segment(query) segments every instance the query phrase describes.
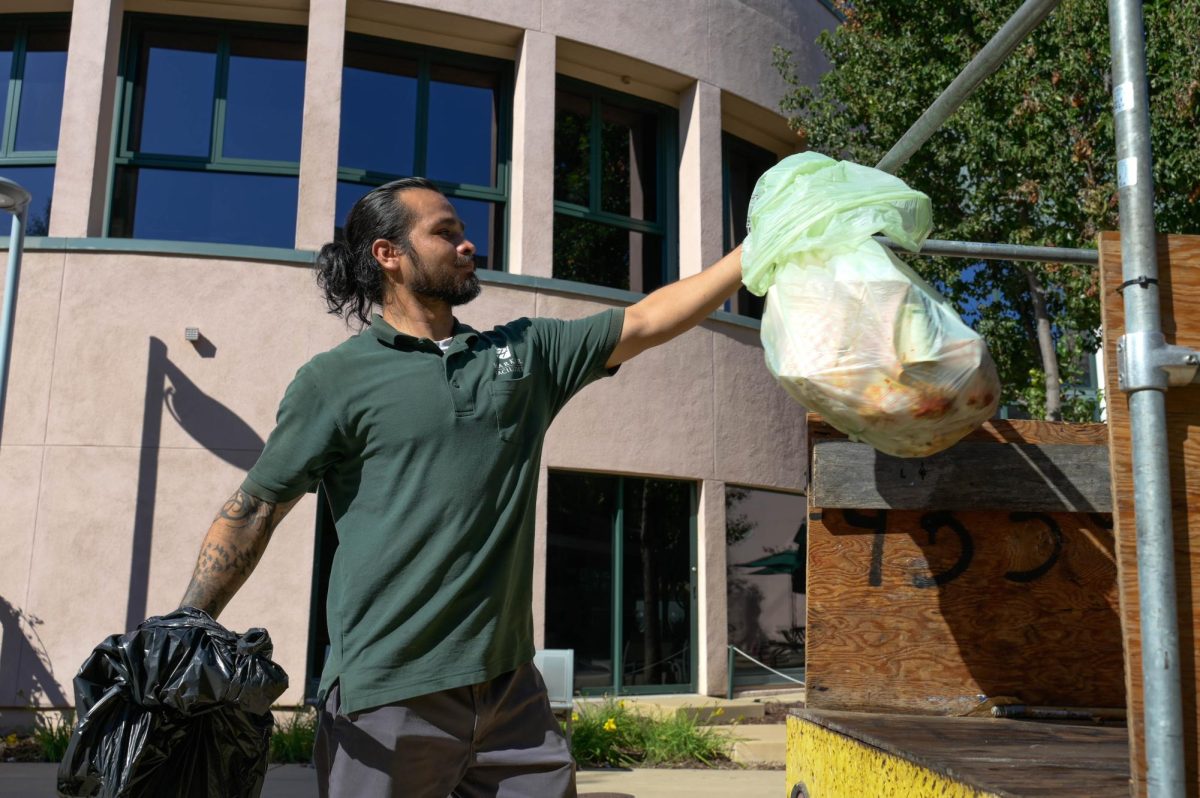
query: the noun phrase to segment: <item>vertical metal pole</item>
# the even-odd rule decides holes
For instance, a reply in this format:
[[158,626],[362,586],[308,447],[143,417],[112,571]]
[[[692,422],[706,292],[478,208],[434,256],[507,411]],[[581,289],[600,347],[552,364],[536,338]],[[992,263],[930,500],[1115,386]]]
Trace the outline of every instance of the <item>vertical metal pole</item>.
[[12,345],[12,336],[15,319],[15,310],[19,281],[20,263],[24,239],[26,208],[22,207],[12,214],[12,220],[2,317],[0,317],[0,438],[2,438],[4,415],[6,400],[8,371]]
[[[1131,423],[1144,701],[1144,720],[1148,795],[1152,798],[1185,796],[1181,689],[1169,470],[1166,448],[1165,379],[1161,387],[1135,384],[1127,388]],[[1109,0],[1120,225],[1124,281],[1142,277],[1152,280],[1141,287],[1130,286],[1123,293],[1127,334],[1161,334],[1154,216],[1149,103],[1141,0]]]
[[732,700],[734,692],[734,677],[735,657],[734,646],[728,645],[728,670],[727,674],[728,678],[727,696],[727,700]]

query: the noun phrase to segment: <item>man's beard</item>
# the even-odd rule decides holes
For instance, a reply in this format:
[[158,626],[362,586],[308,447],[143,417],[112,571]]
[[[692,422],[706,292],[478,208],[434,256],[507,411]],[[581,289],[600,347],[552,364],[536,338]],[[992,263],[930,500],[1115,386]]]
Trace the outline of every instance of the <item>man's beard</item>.
[[452,307],[465,304],[473,300],[480,294],[481,288],[478,278],[474,271],[467,272],[465,277],[460,275],[458,271],[474,263],[470,256],[461,256],[457,259],[454,269],[447,269],[435,273],[414,251],[410,250],[409,255],[413,265],[413,277],[408,286],[411,293],[425,298],[442,300]]

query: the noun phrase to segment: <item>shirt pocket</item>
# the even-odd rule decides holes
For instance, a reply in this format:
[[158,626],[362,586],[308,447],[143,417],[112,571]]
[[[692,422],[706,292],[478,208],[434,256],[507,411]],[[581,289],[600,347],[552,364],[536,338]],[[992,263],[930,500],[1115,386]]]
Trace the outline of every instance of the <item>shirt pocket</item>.
[[496,419],[497,431],[500,440],[507,442],[515,438],[525,423],[529,412],[529,396],[532,384],[531,375],[527,374],[519,378],[495,381],[490,384],[493,411]]

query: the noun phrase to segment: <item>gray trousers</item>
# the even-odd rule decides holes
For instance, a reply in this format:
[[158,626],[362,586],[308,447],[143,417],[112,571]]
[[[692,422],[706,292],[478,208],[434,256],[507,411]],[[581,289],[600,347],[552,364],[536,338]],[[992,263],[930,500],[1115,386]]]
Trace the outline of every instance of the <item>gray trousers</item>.
[[528,663],[487,682],[425,695],[347,715],[341,713],[337,685],[330,692],[320,714],[313,756],[321,798],[576,798],[575,766],[567,743],[549,705],[544,682],[532,663]]

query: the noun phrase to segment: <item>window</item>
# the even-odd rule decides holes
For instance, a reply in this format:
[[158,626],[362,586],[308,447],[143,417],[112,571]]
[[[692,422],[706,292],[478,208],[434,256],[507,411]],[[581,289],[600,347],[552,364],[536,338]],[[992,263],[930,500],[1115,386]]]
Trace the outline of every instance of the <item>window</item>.
[[32,198],[27,215],[26,230],[28,235],[48,235],[57,148],[64,87],[70,18],[64,14],[47,17],[0,17],[0,74],[7,76],[6,100],[0,108],[0,176],[15,181],[29,191]]
[[695,484],[690,482],[555,471],[549,474],[545,645],[549,648],[572,648],[575,653],[575,684],[583,693],[679,692],[693,689],[694,621],[693,591]]
[[511,108],[511,65],[501,61],[412,46],[353,34],[348,36],[343,74],[337,203],[337,222],[340,227],[355,202],[370,189],[399,177],[422,176],[432,180],[447,196],[466,225],[468,238],[475,244],[478,268],[501,269],[508,190],[509,136]]
[[108,230],[113,237],[232,243],[292,248],[294,244],[305,71],[305,31],[288,27],[140,17],[131,17],[126,39],[128,56],[122,72],[122,112]]
[[556,98],[555,131],[553,277],[648,293],[673,278],[677,272],[673,242],[675,195],[677,115],[674,109],[560,77]]
[[[807,518],[807,501],[805,496],[726,485],[727,603],[728,643],[771,668],[801,681],[805,662]],[[741,685],[789,682],[737,654],[734,658],[734,682]]]
[[[747,233],[747,212],[751,195],[759,177],[779,160],[774,153],[726,133],[722,140],[723,171],[724,249],[727,254],[743,241]],[[762,317],[765,298],[756,296],[741,286],[733,300],[734,305],[728,309],[742,315],[758,318]]]

